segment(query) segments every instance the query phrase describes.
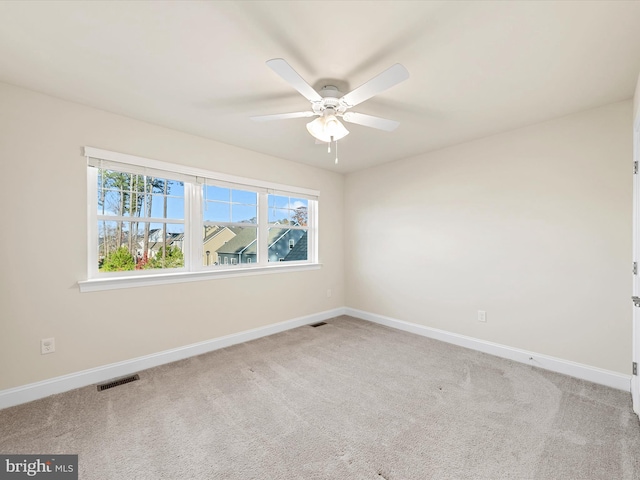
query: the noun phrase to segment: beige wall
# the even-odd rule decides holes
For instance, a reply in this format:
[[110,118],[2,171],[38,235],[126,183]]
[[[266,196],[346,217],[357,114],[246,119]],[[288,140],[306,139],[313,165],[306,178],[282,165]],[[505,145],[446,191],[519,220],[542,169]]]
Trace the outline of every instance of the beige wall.
[[[334,173],[278,159],[9,86],[0,83],[0,199],[2,210],[0,261],[0,390],[210,339],[343,306],[343,176]],[[86,163],[81,152],[85,145],[242,176],[320,190],[320,270],[216,280],[79,294],[76,281],[86,278]],[[40,338],[55,337],[57,353],[40,356]],[[330,287],[334,295],[325,297]]]
[[[632,101],[627,101],[347,175],[345,186],[345,217],[347,305],[365,311],[628,374],[631,355],[631,313]],[[477,310],[487,310],[487,323],[477,322]]]
[[633,114],[634,122],[636,118],[637,120],[639,109],[640,111],[640,75],[639,75],[635,91],[634,100],[634,110]]

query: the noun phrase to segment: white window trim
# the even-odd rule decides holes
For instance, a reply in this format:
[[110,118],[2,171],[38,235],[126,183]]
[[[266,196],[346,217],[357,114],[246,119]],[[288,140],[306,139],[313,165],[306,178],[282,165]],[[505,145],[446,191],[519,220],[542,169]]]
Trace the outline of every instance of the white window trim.
[[170,163],[137,156],[104,150],[92,147],[84,147],[84,157],[93,158],[155,169],[165,171],[169,173],[176,173],[198,177],[207,178],[219,182],[224,182],[228,184],[234,184],[238,186],[250,186],[267,189],[272,193],[285,195],[294,193],[316,199],[320,197],[320,192],[316,190],[292,186],[216,172],[189,166]]
[[[309,260],[297,262],[269,262],[228,266],[207,267],[196,261],[187,261],[187,255],[190,260],[201,258],[203,247],[198,234],[190,234],[185,249],[185,268],[171,271],[165,270],[152,274],[147,271],[125,272],[121,275],[105,274],[98,275],[97,266],[97,250],[94,245],[97,234],[97,196],[93,194],[97,180],[97,168],[87,168],[88,196],[87,227],[88,241],[88,279],[78,282],[80,292],[86,292],[163,284],[189,282],[250,275],[255,275],[319,269],[317,244],[318,226],[317,206],[320,192],[314,190],[224,174],[197,168],[89,147],[83,147],[88,164],[95,163],[94,158],[103,161],[107,165],[111,162],[167,172],[167,176],[171,178],[171,174],[189,177],[193,183],[200,183],[203,178],[215,183],[239,188],[243,187],[261,191],[260,195],[273,194],[303,197],[314,201],[309,202],[308,251]],[[187,183],[185,187],[185,231],[194,232],[201,223],[201,212],[202,192]],[[260,206],[259,218],[267,218],[267,201],[261,201]],[[258,225],[258,235],[265,235],[269,227],[268,222],[264,221]],[[266,260],[268,254],[265,242],[261,242],[259,255]]]
[[228,268],[224,268],[214,271],[200,271],[169,273],[123,277],[96,278],[78,282],[81,293],[88,292],[117,289],[149,286],[163,284],[183,283],[251,275],[259,275],[281,273],[296,271],[316,270],[322,267],[322,263],[295,263],[271,262],[275,264],[265,267],[247,267],[240,265]]

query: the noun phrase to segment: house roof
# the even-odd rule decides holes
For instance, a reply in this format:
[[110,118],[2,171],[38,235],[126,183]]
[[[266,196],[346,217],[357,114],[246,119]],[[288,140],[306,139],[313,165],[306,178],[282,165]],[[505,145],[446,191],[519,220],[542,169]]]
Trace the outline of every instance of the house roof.
[[293,248],[289,252],[284,259],[284,261],[300,261],[308,259],[308,253],[307,230],[303,235],[295,244]]
[[228,241],[224,243],[221,247],[217,249],[217,254],[255,254],[256,252],[256,236],[257,228],[227,227],[236,235]]
[[220,231],[225,227],[217,226],[219,225],[215,225],[213,226],[205,226],[205,235],[203,241],[205,243],[216,235],[220,233]]
[[[256,229],[252,228],[229,227],[237,235],[234,237],[217,250],[218,254],[234,254],[257,255],[255,236],[256,234]],[[290,229],[270,228],[269,230],[268,245],[271,247],[273,243],[285,234]]]

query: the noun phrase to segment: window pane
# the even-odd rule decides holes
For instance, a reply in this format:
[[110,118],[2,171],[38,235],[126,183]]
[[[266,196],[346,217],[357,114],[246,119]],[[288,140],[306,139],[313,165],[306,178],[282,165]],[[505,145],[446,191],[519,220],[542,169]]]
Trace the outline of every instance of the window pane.
[[203,212],[203,217],[205,221],[220,222],[231,222],[230,203],[214,202],[205,202]]
[[130,258],[123,252],[119,252],[118,261],[115,258],[106,266],[104,261],[111,260],[120,247],[127,244],[129,222],[105,222],[100,221],[98,224],[98,267],[100,271],[117,271],[119,266],[123,267],[119,270],[134,270],[133,257],[127,249]]
[[253,227],[245,227],[223,226],[212,224],[206,224],[204,228],[203,237],[203,265],[209,266],[216,265],[229,265],[253,263],[257,263],[257,228]]
[[269,208],[268,213],[269,211],[269,223],[277,223],[283,225],[288,225],[290,217],[290,210],[286,209]]
[[219,265],[218,249],[237,235],[229,227],[212,224],[205,224],[203,234],[203,266]]
[[291,221],[293,225],[306,226],[308,225],[308,199],[290,198],[291,217]]
[[291,197],[290,200],[290,208],[296,210],[294,209],[302,208],[300,207],[308,208],[308,201],[307,199],[295,198]]
[[167,184],[167,195],[179,197],[184,197],[184,186],[183,182],[172,180],[166,180]]
[[166,268],[180,268],[184,266],[184,226],[180,224],[165,224],[142,222],[126,222],[98,221],[98,265],[99,271],[104,272]]
[[273,195],[269,195],[268,204],[268,219],[269,223],[283,225],[308,226],[308,205],[309,201],[306,199]]
[[[140,228],[143,230],[138,232],[138,243],[137,256],[140,269],[145,269],[180,268],[184,267],[184,252],[185,244],[184,225],[178,224],[143,223]],[[148,232],[144,231],[148,227]]]
[[232,190],[232,196],[231,201],[234,203],[239,203],[253,205],[257,205],[257,196],[256,192],[247,191],[243,190]]
[[307,230],[279,228],[269,228],[268,240],[269,244],[268,253],[269,257],[268,262],[289,261],[302,261],[308,259],[307,246]]
[[98,188],[110,189],[114,190],[123,191],[129,191],[130,178],[130,174],[126,173],[109,170],[101,170],[101,172],[98,176]]
[[139,216],[143,211],[144,195],[127,191],[105,190],[98,194],[98,213],[102,215],[127,216]]
[[164,185],[165,179],[161,178],[150,177],[146,177],[146,193],[164,193]]
[[[130,203],[131,201],[131,205],[130,210],[131,212],[130,216],[140,217],[144,217],[146,213],[145,204],[146,195],[143,193],[132,193]],[[183,214],[182,212],[179,218],[183,218]],[[182,210],[184,211],[184,206]]]
[[184,218],[184,183],[173,180],[149,177],[108,170],[100,170],[98,176],[98,214],[103,215],[137,217],[150,217],[180,219]]
[[289,204],[289,198],[285,196],[272,195],[268,195],[268,206],[271,208],[288,208]]
[[120,191],[106,190],[98,190],[98,214],[105,215],[122,216],[121,205],[122,196]]
[[166,197],[163,195],[148,195],[148,200],[150,203],[150,210],[151,214],[150,217],[157,218],[165,218],[164,214],[165,210],[165,205],[164,201]]
[[165,218],[176,219],[180,219],[184,218],[184,199],[182,198],[170,196],[171,197],[167,197],[167,214]]
[[308,226],[308,210],[306,206],[301,206],[291,211],[291,224],[298,226]]
[[230,196],[230,189],[213,186],[204,186],[205,189],[203,193],[205,200],[215,200],[229,202],[231,197]]
[[214,201],[209,197],[204,197],[203,221],[218,222],[257,223],[257,193],[244,190],[232,190],[216,187],[208,186],[204,193],[219,199]]
[[147,211],[145,215],[148,215],[153,218],[159,218],[184,219],[184,198],[182,197],[167,196],[161,195],[147,195],[147,201],[151,203],[147,207]]
[[236,222],[257,223],[257,207],[248,205],[242,205],[232,204],[232,222]]

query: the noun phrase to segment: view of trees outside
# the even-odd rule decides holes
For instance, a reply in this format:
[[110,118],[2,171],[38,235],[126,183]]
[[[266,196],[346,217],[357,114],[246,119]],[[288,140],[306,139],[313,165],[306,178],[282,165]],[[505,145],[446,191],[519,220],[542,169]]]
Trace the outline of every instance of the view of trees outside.
[[[184,251],[185,240],[184,221],[184,184],[179,181],[100,168],[98,176],[98,267],[101,272],[180,268],[185,266]],[[258,247],[257,242],[258,194],[251,191],[204,185],[203,191],[203,266],[257,263]],[[268,261],[298,261],[307,259],[308,200],[280,195],[268,195]]]
[[98,175],[98,253],[99,271],[106,272],[164,268],[178,268],[184,266],[183,246],[184,240],[184,184],[178,181],[104,169],[100,169]]

